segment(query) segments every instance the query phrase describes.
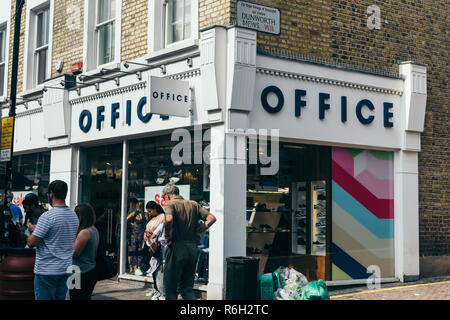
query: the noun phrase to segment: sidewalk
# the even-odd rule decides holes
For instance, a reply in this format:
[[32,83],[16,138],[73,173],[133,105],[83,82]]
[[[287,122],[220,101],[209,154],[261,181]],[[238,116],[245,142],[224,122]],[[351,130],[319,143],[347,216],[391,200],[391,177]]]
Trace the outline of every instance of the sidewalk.
[[[147,297],[146,293],[151,292],[154,284],[137,281],[123,280],[122,278],[120,281],[116,280],[106,280],[98,282],[95,287],[92,297],[92,300],[151,300],[151,297]],[[202,293],[198,291],[193,291],[196,293],[198,300],[201,300]]]
[[[380,289],[368,290],[366,286],[340,288],[336,289],[332,287],[328,288],[331,300],[450,300],[450,276],[445,277],[421,279],[415,282],[381,284]],[[97,283],[91,300],[151,300],[151,297],[146,297],[146,293],[152,289],[152,284],[134,281],[124,280],[107,280]],[[199,300],[202,300],[202,294],[198,290],[196,293]]]
[[349,288],[340,290],[329,290],[330,298],[333,300],[450,300],[450,276],[442,277],[422,279],[415,282],[403,283],[397,283],[381,284],[380,289],[376,289],[370,290],[365,286]]

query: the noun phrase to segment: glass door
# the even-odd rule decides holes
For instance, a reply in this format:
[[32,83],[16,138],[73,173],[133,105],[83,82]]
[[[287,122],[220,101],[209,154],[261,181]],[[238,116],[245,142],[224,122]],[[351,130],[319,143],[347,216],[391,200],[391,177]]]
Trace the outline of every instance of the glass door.
[[105,240],[107,244],[107,254],[113,257],[118,263],[120,231],[121,195],[122,167],[122,152],[123,144],[116,144],[97,147],[85,148],[81,148],[80,153],[80,166],[78,203],[88,203],[92,205],[95,211],[96,217],[96,226],[100,234]]

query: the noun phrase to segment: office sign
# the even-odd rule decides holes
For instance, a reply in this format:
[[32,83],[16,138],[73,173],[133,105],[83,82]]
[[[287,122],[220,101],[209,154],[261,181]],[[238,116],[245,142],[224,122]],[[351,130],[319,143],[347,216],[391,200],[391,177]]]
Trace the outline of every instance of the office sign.
[[150,76],[149,81],[149,93],[150,113],[168,116],[189,117],[190,97],[189,82],[185,81]]
[[0,145],[0,162],[6,162],[11,160],[11,153],[12,141],[13,127],[14,117],[4,117],[6,118],[2,118],[1,132]]
[[269,7],[243,1],[237,1],[237,22],[238,26],[240,26],[252,29],[263,32],[274,34],[280,34],[280,12],[277,8]]

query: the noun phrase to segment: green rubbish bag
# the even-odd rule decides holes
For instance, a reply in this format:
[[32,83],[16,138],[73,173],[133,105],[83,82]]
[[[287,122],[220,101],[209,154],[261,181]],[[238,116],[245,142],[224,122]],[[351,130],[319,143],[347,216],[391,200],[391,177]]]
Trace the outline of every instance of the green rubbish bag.
[[313,281],[303,288],[302,293],[301,300],[330,300],[330,299],[326,285],[324,281],[323,280],[319,280],[317,281]]

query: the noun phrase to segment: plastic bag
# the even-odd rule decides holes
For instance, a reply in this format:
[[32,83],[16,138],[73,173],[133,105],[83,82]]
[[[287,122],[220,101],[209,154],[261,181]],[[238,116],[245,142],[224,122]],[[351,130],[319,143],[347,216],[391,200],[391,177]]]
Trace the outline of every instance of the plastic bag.
[[324,281],[322,280],[317,280],[319,281],[314,281],[310,283],[303,289],[301,297],[301,300],[330,300],[330,299],[326,285]]
[[278,289],[275,293],[275,299],[280,300],[300,300],[301,298],[303,288],[308,284],[307,278],[303,274],[292,268],[279,267],[274,273],[277,277],[279,281]]

